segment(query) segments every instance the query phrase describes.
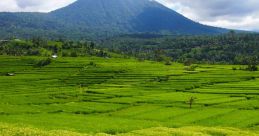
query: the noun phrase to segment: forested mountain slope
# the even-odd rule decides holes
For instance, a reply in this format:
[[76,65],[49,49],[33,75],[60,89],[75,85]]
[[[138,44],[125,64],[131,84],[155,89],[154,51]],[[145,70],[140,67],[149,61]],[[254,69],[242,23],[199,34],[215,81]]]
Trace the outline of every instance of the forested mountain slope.
[[190,35],[197,34],[217,34],[227,32],[227,30],[219,28],[207,26],[197,23],[166,7],[154,1],[146,0],[83,0],[79,0],[74,3],[66,7],[47,13],[0,13],[0,29],[1,31],[0,36],[4,38],[12,36],[23,37],[28,37],[37,35],[49,37],[62,37],[77,38],[77,39],[85,37],[92,38],[109,37],[120,34],[141,33],[175,34],[186,34]]

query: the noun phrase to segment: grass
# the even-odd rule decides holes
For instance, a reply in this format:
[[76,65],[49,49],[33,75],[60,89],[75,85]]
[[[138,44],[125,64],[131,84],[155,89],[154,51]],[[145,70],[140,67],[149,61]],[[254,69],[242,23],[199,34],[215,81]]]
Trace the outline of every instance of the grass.
[[[232,65],[201,65],[193,72],[186,71],[182,64],[174,63],[171,65],[164,65],[163,63],[148,61],[141,62],[133,59],[114,58],[82,57],[73,58],[65,57],[52,60],[50,64],[43,67],[35,67],[35,61],[46,59],[39,57],[20,57],[0,56],[0,121],[7,129],[5,130],[1,129],[2,133],[7,135],[12,135],[8,129],[14,129],[14,133],[19,132],[24,129],[30,133],[41,133],[38,135],[55,135],[57,129],[61,136],[71,132],[71,135],[97,134],[101,133],[112,134],[131,135],[193,135],[197,134],[206,135],[233,135],[258,134],[259,126],[259,121],[257,118],[259,115],[259,72],[253,72],[238,70],[232,70]],[[191,110],[189,107],[188,100],[192,97],[196,98]],[[15,76],[7,76],[6,73],[15,73]],[[28,126],[24,128],[23,125]]]
[[[234,128],[212,127],[214,128],[208,127],[204,127],[196,126],[194,127],[170,128],[163,127],[159,127],[144,129],[131,131],[126,133],[116,134],[116,132],[112,131],[109,132],[114,134],[112,135],[121,136],[258,136],[259,134],[258,132],[254,132],[247,130],[242,130]],[[50,131],[39,129],[34,128],[26,126],[21,126],[6,124],[1,123],[0,126],[0,133],[5,135],[4,136],[35,136],[89,136],[112,136],[111,134],[103,133],[90,134],[73,132],[74,131],[56,130],[52,130]]]

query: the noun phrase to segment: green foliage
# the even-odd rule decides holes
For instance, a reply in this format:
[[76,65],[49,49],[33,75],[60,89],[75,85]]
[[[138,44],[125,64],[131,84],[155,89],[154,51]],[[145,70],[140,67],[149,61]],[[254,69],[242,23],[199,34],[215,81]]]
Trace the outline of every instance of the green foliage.
[[35,67],[43,67],[51,64],[52,60],[49,58],[45,59],[43,59],[36,62]]
[[172,62],[170,60],[166,60],[165,63],[165,65],[172,65]]
[[187,66],[186,65],[184,69],[188,71],[196,71],[196,68],[200,67],[199,66],[195,64],[191,64],[193,65]]
[[93,56],[106,57],[110,57],[109,53],[108,52],[101,49],[97,49],[97,48],[94,42],[80,41],[64,41],[66,40],[58,41],[52,41],[42,38],[33,38],[30,40],[20,40],[16,39],[0,43],[0,55],[22,56],[39,56],[50,57],[54,54],[56,54],[59,56],[68,57],[68,56],[72,57],[85,56]]
[[190,66],[196,61],[194,59],[186,58],[183,63],[185,67],[186,66]]
[[257,64],[258,66],[258,57],[257,56],[255,57],[249,57],[248,61],[248,65],[246,69],[246,70],[251,71],[257,71],[258,69]]
[[251,71],[258,71],[258,69],[257,65],[248,65],[246,69],[246,70]]
[[70,56],[73,57],[77,57],[77,55],[78,57],[77,52],[73,51],[74,52],[71,52]]
[[252,57],[259,58],[259,47],[258,45],[259,35],[255,34],[229,33],[229,34],[210,36],[207,35],[205,36],[155,36],[146,38],[145,35],[135,35],[123,36],[115,38],[111,38],[103,41],[101,46],[115,52],[122,53],[139,58],[146,60],[151,60],[162,61],[164,56],[171,58],[175,61],[183,63],[188,66],[194,63],[226,64],[237,64],[248,65],[250,58]]
[[50,57],[52,54],[52,52],[46,49],[42,48],[39,50],[40,57],[41,56]]
[[89,64],[91,66],[96,66],[96,64],[92,61],[90,61]]

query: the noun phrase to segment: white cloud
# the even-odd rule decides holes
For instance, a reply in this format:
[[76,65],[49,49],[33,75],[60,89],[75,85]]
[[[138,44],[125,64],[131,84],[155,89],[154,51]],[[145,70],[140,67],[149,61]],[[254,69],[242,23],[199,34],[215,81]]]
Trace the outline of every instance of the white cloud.
[[254,30],[259,30],[259,1],[257,0],[156,0],[163,4],[173,9],[187,17],[191,19],[199,22],[205,24],[221,27],[229,28],[233,29]]
[[12,0],[3,0],[5,1],[0,1],[0,10],[3,11],[13,11],[17,9],[18,7],[16,1]]
[[63,7],[72,3],[77,0],[1,0],[0,3],[0,12],[47,12]]

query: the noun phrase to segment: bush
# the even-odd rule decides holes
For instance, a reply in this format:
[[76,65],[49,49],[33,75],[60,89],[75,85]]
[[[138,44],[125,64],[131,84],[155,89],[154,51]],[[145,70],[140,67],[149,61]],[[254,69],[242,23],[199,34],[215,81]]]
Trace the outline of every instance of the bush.
[[92,61],[90,61],[89,64],[89,66],[93,66],[96,67],[97,65]]
[[50,57],[52,54],[52,52],[46,49],[42,48],[39,50],[39,54],[42,56]]
[[258,67],[255,65],[248,65],[246,69],[248,71],[258,71]]
[[188,66],[187,66],[184,68],[185,70],[190,71],[195,71],[196,69],[197,67],[198,69],[198,65],[193,65],[195,64]]
[[185,59],[183,63],[185,67],[186,66],[190,66],[195,62],[194,59]]
[[171,61],[167,61],[166,60],[165,65],[172,65],[172,62]]
[[90,64],[88,65],[94,65],[94,62],[92,61],[88,63]]
[[39,50],[35,49],[30,49],[29,51],[28,49],[27,55],[30,55],[37,56],[41,55]]
[[49,58],[41,60],[40,59],[37,63],[36,61],[35,67],[43,67],[48,65],[51,64],[52,60]]
[[69,55],[72,57],[77,57],[78,56],[76,52],[73,52]]

